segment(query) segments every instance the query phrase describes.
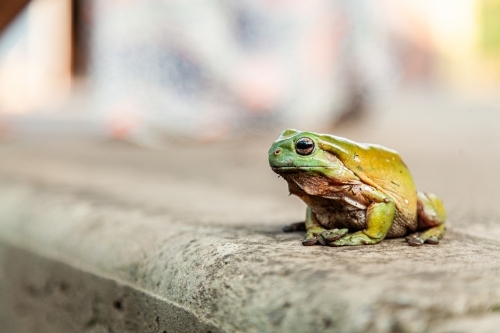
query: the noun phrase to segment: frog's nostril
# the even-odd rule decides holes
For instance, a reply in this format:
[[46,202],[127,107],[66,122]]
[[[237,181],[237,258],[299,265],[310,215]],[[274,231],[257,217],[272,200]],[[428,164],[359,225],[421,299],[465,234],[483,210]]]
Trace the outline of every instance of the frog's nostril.
[[275,155],[279,155],[281,153],[281,149],[276,149],[274,153]]

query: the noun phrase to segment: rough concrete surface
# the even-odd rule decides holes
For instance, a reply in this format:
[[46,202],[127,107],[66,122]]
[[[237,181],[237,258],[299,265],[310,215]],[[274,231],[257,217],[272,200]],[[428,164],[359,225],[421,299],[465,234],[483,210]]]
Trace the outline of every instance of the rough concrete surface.
[[[440,332],[444,333],[500,331],[500,212],[497,171],[500,164],[498,113],[487,110],[473,113],[459,109],[428,124],[419,117],[410,121],[395,112],[364,127],[338,133],[356,140],[377,142],[399,150],[415,176],[419,189],[435,192],[443,198],[449,213],[449,229],[439,246],[408,247],[403,239],[387,240],[375,246],[338,248],[301,246],[302,233],[281,233],[282,225],[303,219],[305,207],[298,199],[287,196],[286,183],[268,170],[266,153],[272,137],[202,145],[175,141],[163,151],[148,151],[114,142],[29,140],[0,144],[0,332]],[[428,119],[432,114],[423,112],[419,116]]]

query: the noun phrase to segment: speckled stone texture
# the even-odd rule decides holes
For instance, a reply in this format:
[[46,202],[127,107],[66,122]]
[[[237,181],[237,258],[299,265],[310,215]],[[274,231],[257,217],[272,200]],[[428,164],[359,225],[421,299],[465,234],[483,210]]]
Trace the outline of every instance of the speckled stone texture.
[[0,144],[0,332],[411,332],[494,332],[500,329],[500,210],[497,178],[500,155],[494,140],[500,136],[492,127],[483,127],[470,136],[445,136],[430,132],[415,139],[411,131],[386,134],[374,131],[343,133],[356,140],[375,141],[399,150],[415,176],[419,189],[432,191],[444,199],[449,212],[449,229],[439,246],[410,247],[401,239],[391,239],[374,246],[339,248],[301,246],[302,233],[282,233],[281,226],[303,219],[305,207],[297,198],[287,196],[287,185],[267,167],[267,149],[272,138],[203,145],[177,143],[163,151],[148,151],[112,142],[74,142],[41,140]]

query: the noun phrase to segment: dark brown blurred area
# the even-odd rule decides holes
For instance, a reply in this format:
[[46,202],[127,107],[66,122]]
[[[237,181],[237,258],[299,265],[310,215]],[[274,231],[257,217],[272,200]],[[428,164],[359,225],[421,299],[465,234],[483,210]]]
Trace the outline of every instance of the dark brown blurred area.
[[16,16],[29,2],[29,0],[2,0],[0,3],[0,34]]

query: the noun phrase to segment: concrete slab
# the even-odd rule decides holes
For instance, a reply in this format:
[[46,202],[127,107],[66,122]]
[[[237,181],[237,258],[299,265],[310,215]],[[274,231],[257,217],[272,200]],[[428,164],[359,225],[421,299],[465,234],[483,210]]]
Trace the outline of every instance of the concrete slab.
[[[448,135],[412,136],[411,125],[397,127],[389,133],[370,126],[342,133],[354,139],[384,143],[392,140],[414,173],[419,188],[432,191],[443,197],[449,212],[449,231],[439,246],[408,247],[402,239],[387,240],[375,246],[340,248],[301,246],[302,233],[282,234],[282,225],[303,219],[304,205],[295,198],[287,196],[286,184],[268,169],[266,155],[272,137],[205,145],[189,144],[179,140],[163,151],[147,151],[112,142],[19,141],[0,145],[0,321],[3,332],[485,332],[498,328],[500,311],[500,211],[496,177],[500,154],[494,141],[500,134],[488,126],[466,133],[451,129]],[[484,112],[483,122],[497,121],[496,115]]]

